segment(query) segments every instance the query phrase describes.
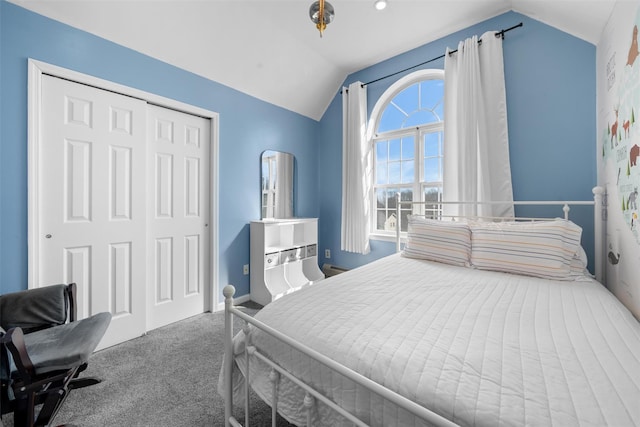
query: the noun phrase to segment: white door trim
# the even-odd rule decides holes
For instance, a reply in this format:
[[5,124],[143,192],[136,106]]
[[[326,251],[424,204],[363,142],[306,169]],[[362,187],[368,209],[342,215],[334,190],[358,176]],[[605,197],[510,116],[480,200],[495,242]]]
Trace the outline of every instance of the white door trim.
[[38,197],[39,167],[37,154],[42,136],[40,131],[42,76],[46,74],[143,100],[149,103],[210,119],[211,126],[210,181],[210,250],[209,285],[205,291],[205,298],[211,311],[218,311],[218,280],[219,248],[218,239],[219,227],[218,223],[219,189],[218,182],[219,130],[219,114],[205,109],[147,92],[29,58],[28,63],[28,267],[28,288],[36,287],[39,282],[38,272],[39,260],[39,252]]

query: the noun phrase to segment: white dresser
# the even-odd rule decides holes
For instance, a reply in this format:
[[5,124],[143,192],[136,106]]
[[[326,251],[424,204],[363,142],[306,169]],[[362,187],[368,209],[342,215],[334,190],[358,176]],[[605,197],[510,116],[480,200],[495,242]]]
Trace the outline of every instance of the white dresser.
[[292,219],[268,219],[250,222],[250,277],[251,299],[261,305],[265,305],[284,295],[295,291],[325,278],[318,266],[317,253],[317,218],[294,218]]

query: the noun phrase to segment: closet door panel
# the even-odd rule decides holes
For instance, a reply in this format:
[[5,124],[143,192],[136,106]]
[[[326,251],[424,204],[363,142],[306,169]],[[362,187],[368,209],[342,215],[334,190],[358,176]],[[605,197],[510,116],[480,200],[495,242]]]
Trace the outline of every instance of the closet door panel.
[[148,194],[154,198],[150,203],[149,228],[149,245],[156,248],[150,262],[148,275],[150,279],[148,302],[148,330],[204,312],[206,308],[205,289],[210,282],[208,265],[210,261],[209,215],[210,197],[210,120],[154,105],[149,105],[148,114],[149,164],[154,166],[148,173]]
[[145,331],[146,241],[145,237],[146,211],[145,198],[146,184],[146,102],[122,95],[50,76],[42,76],[42,139],[38,151],[39,177],[38,189],[39,220],[39,286],[74,282],[78,284],[79,314],[82,318],[105,310],[113,315],[111,324],[99,348],[105,347],[142,335]]

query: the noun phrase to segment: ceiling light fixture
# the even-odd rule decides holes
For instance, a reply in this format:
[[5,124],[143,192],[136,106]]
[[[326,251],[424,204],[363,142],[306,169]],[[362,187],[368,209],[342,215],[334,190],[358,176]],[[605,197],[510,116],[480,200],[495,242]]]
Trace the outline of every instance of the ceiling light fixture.
[[387,4],[387,1],[385,0],[376,0],[374,3],[374,7],[378,10],[382,10],[386,8]]
[[327,24],[331,23],[335,15],[334,9],[332,5],[324,0],[318,0],[311,4],[309,11],[309,15],[311,19],[315,24],[320,33],[320,37],[322,37],[323,32],[326,28]]

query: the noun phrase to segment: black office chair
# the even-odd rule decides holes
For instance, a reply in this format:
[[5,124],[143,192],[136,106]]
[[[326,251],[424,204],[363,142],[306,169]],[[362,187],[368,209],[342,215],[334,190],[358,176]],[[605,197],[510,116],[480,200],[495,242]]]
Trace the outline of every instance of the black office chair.
[[[96,384],[99,380],[91,378],[78,378],[79,373],[86,369],[88,360],[106,331],[111,319],[111,313],[100,313],[81,320],[76,320],[76,283],[68,285],[54,285],[8,294],[0,295],[0,381],[1,415],[14,412],[14,426],[46,426],[52,422],[71,389]],[[37,405],[41,406],[36,416]]]

